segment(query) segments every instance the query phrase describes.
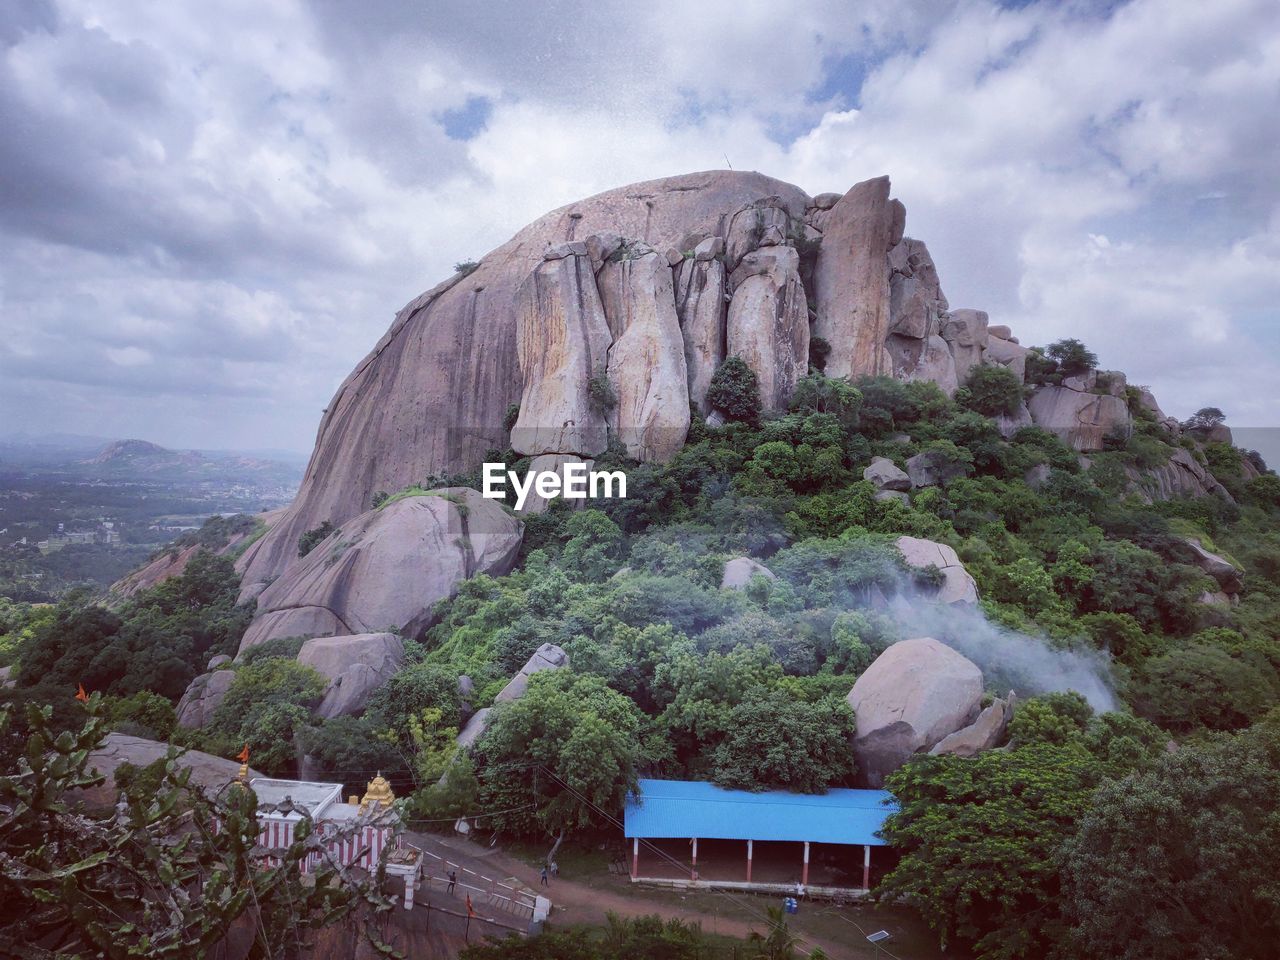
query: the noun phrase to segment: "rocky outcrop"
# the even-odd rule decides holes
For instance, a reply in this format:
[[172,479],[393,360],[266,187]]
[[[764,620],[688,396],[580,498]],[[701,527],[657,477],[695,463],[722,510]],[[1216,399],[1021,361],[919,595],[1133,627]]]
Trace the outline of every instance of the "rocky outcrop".
[[1030,350],[1007,337],[1001,337],[995,332],[1008,333],[1008,326],[988,327],[988,335],[983,360],[988,364],[1006,368],[1020,381],[1025,381],[1026,361]]
[[[145,766],[165,757],[171,748],[170,744],[113,732],[108,734],[101,745],[90,753],[88,766],[106,777],[105,783],[79,792],[80,799],[88,805],[97,808],[104,808],[116,804],[118,792],[114,779],[115,773],[125,762],[136,767]],[[175,761],[179,768],[191,770],[191,784],[213,794],[238,777],[240,763],[195,750],[182,751]],[[262,773],[249,769],[248,778],[262,777]]]
[[550,643],[543,643],[532,655],[521,669],[495,697],[495,703],[519,699],[527,690],[529,678],[535,674],[547,670],[558,670],[567,667],[569,663],[568,656],[562,648]]
[[760,576],[770,581],[777,580],[776,575],[764,565],[749,557],[736,557],[726,562],[723,572],[721,584],[721,589],[745,590],[755,576]]
[[511,445],[517,452],[530,455],[551,453],[597,455],[607,448],[605,411],[592,402],[589,385],[592,378],[604,376],[612,338],[596,284],[595,271],[585,243],[579,243],[582,252],[540,262],[517,291],[517,353],[523,384],[519,416],[511,434]]
[[948,310],[948,303],[941,289],[938,273],[924,242],[910,238],[904,238],[888,252],[888,263],[890,274],[890,310],[889,333],[915,339],[924,339],[938,332],[942,315]]
[[863,470],[863,478],[873,484],[878,490],[901,491],[909,491],[912,487],[912,482],[908,474],[899,468],[893,461],[883,457],[874,457],[869,466]]
[[604,264],[599,279],[605,314],[614,342],[608,353],[608,376],[617,400],[609,415],[609,427],[635,460],[666,463],[683,446],[690,423],[688,380],[683,340],[676,312],[671,269],[665,256],[637,247],[634,254]]
[[1013,714],[1016,696],[1011,692],[1006,699],[997,699],[982,711],[974,722],[945,737],[929,750],[932,755],[952,754],[963,757],[971,757],[980,752],[993,748],[999,744],[1004,737]]
[[1177,446],[1164,465],[1143,469],[1127,465],[1126,470],[1132,489],[1149,499],[1159,501],[1187,497],[1216,496],[1229,502],[1234,502],[1234,498],[1208,470],[1200,464],[1191,451]]
[[519,290],[551,246],[583,240],[594,265],[606,256],[608,235],[633,238],[657,250],[691,250],[707,237],[724,236],[740,212],[766,202],[799,221],[810,201],[800,188],[755,173],[715,171],[632,184],[557,209],[535,221],[502,246],[481,258],[478,267],[467,275],[457,274],[408,303],[399,313],[384,336],[341,385],[321,418],[315,449],[296,500],[284,518],[241,558],[246,596],[297,564],[298,537],[327,520],[341,527],[366,510],[375,491],[403,489],[425,477],[470,469],[482,461],[487,450],[506,447],[509,437],[502,420],[509,406],[522,401],[525,384],[518,357]]
[[966,465],[953,459],[943,451],[933,450],[926,450],[907,459],[906,463],[908,475],[913,486],[920,487],[943,485],[967,473]]
[[1205,549],[1196,537],[1184,537],[1183,541],[1191,555],[1192,561],[1205,573],[1214,579],[1222,592],[1229,596],[1238,594],[1243,587],[1243,572],[1233,563],[1224,557]]
[[1124,399],[1112,395],[1088,392],[1094,384],[1089,378],[1066,378],[1061,386],[1047,385],[1037,389],[1028,403],[1028,409],[1035,424],[1057,435],[1061,440],[1082,452],[1102,450],[1107,435],[1118,435],[1127,437],[1132,427],[1131,419]]
[[960,309],[951,312],[943,322],[940,334],[950,347],[955,362],[955,375],[958,382],[964,383],[973,367],[983,362],[988,343],[988,315],[984,311],[969,309]]
[[886,349],[892,361],[895,375],[901,379],[912,381],[927,381],[936,383],[941,390],[949,396],[954,394],[959,384],[954,357],[950,347],[941,336],[934,334],[922,339],[915,339],[892,334],[886,341]]
[[395,634],[383,632],[356,635],[313,638],[305,643],[297,655],[297,662],[316,670],[329,681],[320,704],[312,710],[315,715],[324,719],[362,713],[372,694],[398,671],[404,662],[403,642]]
[[786,411],[797,381],[808,371],[809,323],[806,296],[800,279],[798,252],[791,246],[771,246],[745,255],[730,277],[729,287],[732,292],[726,327],[726,353],[741,358],[757,374],[762,409],[766,414]]
[[890,319],[888,253],[901,239],[901,206],[890,203],[890,184],[887,176],[855,184],[815,225],[823,232],[822,243],[813,274],[816,317],[812,333],[827,340],[833,347],[825,368],[827,376],[844,378],[892,373],[891,360],[884,346]]
[[936,568],[941,571],[944,580],[932,597],[938,603],[971,605],[979,602],[976,582],[963,565],[953,547],[938,542],[903,535],[894,542],[908,566],[920,569]]
[[1022,401],[1014,414],[998,414],[992,418],[1002,437],[1010,440],[1017,432],[1025,427],[1033,426],[1034,422],[1026,403]]
[[724,243],[721,237],[711,237],[696,246],[693,256],[681,261],[676,286],[676,307],[683,338],[689,396],[696,409],[705,417],[712,409],[706,399],[712,376],[725,358],[725,323],[726,273],[722,259]]
[[857,680],[847,697],[856,719],[856,733],[853,749],[861,780],[869,786],[881,787],[886,776],[896,770],[915,753],[929,750],[949,735],[971,724],[978,715],[983,688],[982,673],[971,661],[934,638],[909,639],[891,645]]
[[406,497],[366,512],[340,527],[259,596],[259,613],[242,638],[241,651],[275,637],[356,635],[394,628],[407,636],[417,636],[434,622],[434,605],[452,594],[461,581],[482,572],[498,576],[510,571],[518,553],[524,525],[495,502],[468,488],[445,488],[423,495]]
[[[561,474],[564,465],[581,463],[589,473],[594,467],[595,461],[570,455],[544,454],[531,459],[527,473],[534,474],[549,472]],[[535,487],[530,487],[523,505],[517,512],[522,515],[543,513],[553,501],[539,495]],[[585,506],[585,500],[569,499],[567,503],[576,508]]]
[[209,723],[228,692],[235,677],[235,671],[231,667],[230,657],[214,657],[209,663],[208,671],[193,678],[175,708],[178,726],[189,729],[202,727]]

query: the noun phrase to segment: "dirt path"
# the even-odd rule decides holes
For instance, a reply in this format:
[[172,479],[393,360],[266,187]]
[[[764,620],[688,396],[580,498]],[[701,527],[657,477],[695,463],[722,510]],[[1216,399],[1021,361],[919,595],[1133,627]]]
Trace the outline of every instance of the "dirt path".
[[[629,885],[619,889],[611,889],[610,877],[594,883],[554,878],[544,890],[540,890],[540,871],[496,848],[487,848],[459,838],[414,834],[411,841],[493,878],[515,877],[532,888],[544,892],[553,903],[551,922],[566,925],[604,925],[608,912],[627,917],[650,915],[699,923],[706,932],[745,939],[753,932],[767,933],[764,898],[728,892],[699,891],[686,894]],[[811,931],[811,920],[819,915],[838,916],[819,904],[803,904],[799,914],[787,917],[792,932],[802,939],[802,957],[817,946],[832,960],[849,960],[874,955],[854,922],[840,917],[848,927],[848,937]]]

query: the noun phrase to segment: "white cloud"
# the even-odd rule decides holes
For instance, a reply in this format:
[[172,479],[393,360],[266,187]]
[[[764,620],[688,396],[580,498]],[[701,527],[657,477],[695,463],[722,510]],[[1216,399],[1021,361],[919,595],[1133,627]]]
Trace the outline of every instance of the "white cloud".
[[[909,211],[908,232],[929,242],[953,305],[985,308],[1031,343],[1074,334],[1181,413],[1211,401],[1242,421],[1277,422],[1275,302],[1280,302],[1280,190],[1273,173],[1280,132],[1280,27],[1270,0],[1136,0],[1109,12],[1088,4],[1037,4],[1010,11],[985,2],[881,4],[597,3],[558,17],[535,5],[408,4],[370,0],[357,16],[335,1],[129,6],[57,0],[57,15],[1,20],[0,119],[13,134],[0,143],[0,177],[12,186],[0,200],[0,405],[35,406],[49,428],[147,435],[178,443],[204,442],[306,447],[334,386],[377,339],[400,304],[555,205],[630,181],[725,165],[765,171],[819,193],[887,172]],[[482,130],[466,143],[448,138],[440,118],[478,96],[491,106]],[[804,131],[780,145],[779,131]]]

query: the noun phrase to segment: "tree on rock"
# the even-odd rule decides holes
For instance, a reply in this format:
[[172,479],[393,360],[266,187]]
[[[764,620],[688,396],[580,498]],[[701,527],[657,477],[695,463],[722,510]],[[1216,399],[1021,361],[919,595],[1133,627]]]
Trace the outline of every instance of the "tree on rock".
[[1063,374],[1069,376],[1082,374],[1098,366],[1098,357],[1079,340],[1074,338],[1066,338],[1050,344],[1046,349],[1045,353],[1058,363],[1059,369]]
[[734,356],[725,360],[716,370],[711,380],[707,396],[709,403],[729,420],[755,424],[759,418],[761,407],[758,377],[742,358]]

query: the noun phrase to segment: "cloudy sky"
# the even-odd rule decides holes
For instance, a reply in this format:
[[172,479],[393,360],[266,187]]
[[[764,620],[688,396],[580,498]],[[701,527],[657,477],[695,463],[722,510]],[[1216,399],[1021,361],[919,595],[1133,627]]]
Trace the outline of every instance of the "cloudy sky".
[[929,242],[951,305],[983,308],[1031,344],[1076,335],[1181,416],[1212,402],[1240,425],[1280,425],[1280,23],[1274,0],[1132,0],[1128,3],[856,2],[542,2],[279,0],[102,4],[88,0],[6,0],[0,18],[0,434],[16,428],[149,438],[173,446],[310,449],[321,408],[404,302],[449,274],[455,261],[478,258],[546,209],[629,181],[730,165],[788,179],[816,195],[886,172],[908,211],[908,233]]

